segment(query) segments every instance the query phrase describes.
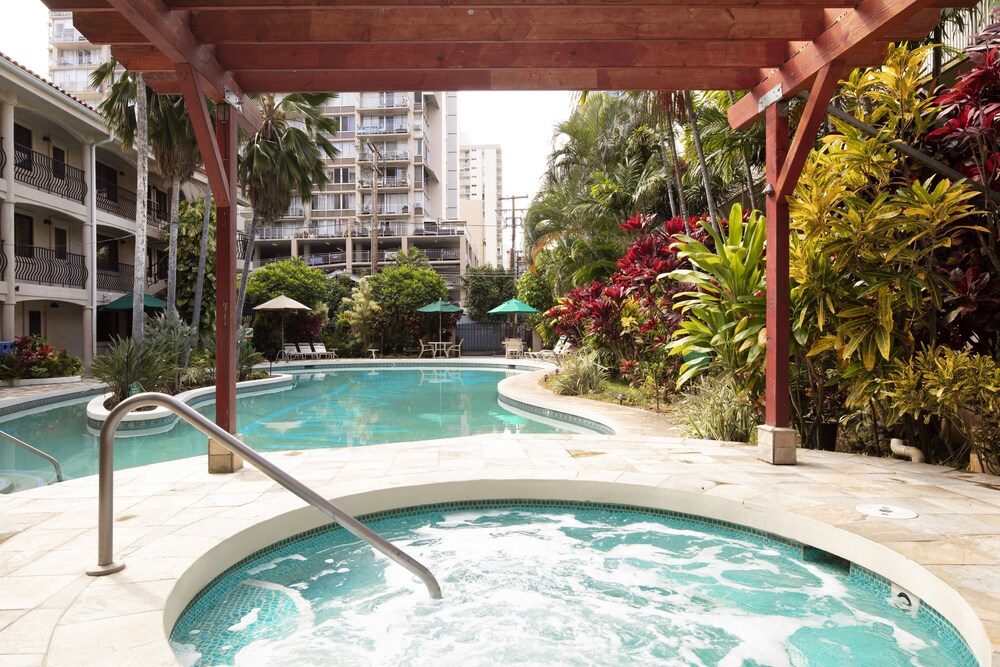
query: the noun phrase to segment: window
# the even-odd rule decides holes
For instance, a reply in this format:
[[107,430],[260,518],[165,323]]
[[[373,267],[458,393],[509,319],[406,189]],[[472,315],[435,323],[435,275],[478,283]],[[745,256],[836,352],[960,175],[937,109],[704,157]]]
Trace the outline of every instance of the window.
[[106,236],[98,235],[97,240],[96,262],[97,268],[113,271],[119,271],[119,254],[118,252],[119,244],[117,240]]
[[339,158],[356,158],[356,146],[354,141],[338,141],[333,143],[334,147],[338,150],[336,157]]
[[354,114],[350,114],[348,115],[339,115],[335,117],[339,124],[339,132],[355,132],[356,127],[355,123],[356,119]]
[[337,184],[351,184],[355,182],[355,172],[354,168],[347,167],[331,169],[329,175],[330,183]]
[[424,143],[422,139],[416,139],[415,142],[415,155],[420,156],[424,154],[423,147],[424,149]]

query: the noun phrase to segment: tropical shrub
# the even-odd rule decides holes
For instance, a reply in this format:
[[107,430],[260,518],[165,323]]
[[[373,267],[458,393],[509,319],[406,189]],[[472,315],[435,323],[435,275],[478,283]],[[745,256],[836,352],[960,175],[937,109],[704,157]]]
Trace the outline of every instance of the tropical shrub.
[[488,311],[515,297],[517,291],[514,276],[510,270],[489,265],[468,268],[463,280],[466,291],[465,305],[468,316],[475,321],[501,321],[509,316],[501,315],[489,315]]
[[554,389],[558,394],[576,396],[599,392],[608,376],[606,369],[598,363],[598,354],[592,350],[586,350],[570,356],[562,365],[554,379]]
[[673,417],[689,436],[705,439],[738,442],[755,442],[758,424],[762,423],[762,415],[759,404],[751,399],[740,381],[728,374],[700,374],[690,390],[681,396],[672,406]]
[[382,322],[382,308],[373,297],[369,277],[362,279],[354,289],[351,297],[344,298],[342,310],[339,319],[340,323],[349,328],[350,336],[356,347],[354,351],[358,353],[373,346],[374,342],[380,338]]
[[182,377],[181,372],[185,355],[194,347],[198,340],[197,332],[194,327],[189,325],[180,318],[177,313],[163,313],[146,317],[144,327],[144,338],[150,341],[152,345],[158,346],[167,360],[178,370],[178,374],[166,389],[170,393],[175,393],[181,390]]
[[943,437],[929,440],[923,437],[922,444],[943,447],[945,451],[928,453],[932,458],[963,466],[971,450],[978,458],[983,468],[995,473],[1000,472],[1000,368],[992,358],[967,351],[958,351],[940,346],[920,349],[913,358],[898,362],[881,387],[889,409],[886,422],[889,426],[902,423],[913,441],[917,424],[930,425]]
[[[197,279],[198,262],[201,249],[201,239],[205,201],[203,196],[192,202],[180,201],[178,228],[177,281],[177,311],[186,322],[192,322]],[[215,268],[216,246],[214,205],[210,214],[210,221],[205,260],[205,272],[203,280],[202,300],[197,327],[199,331],[213,331],[216,311],[215,306],[216,283]]]
[[[254,348],[252,340],[252,331],[245,327],[240,327],[237,334],[237,381],[239,382],[266,377],[267,373],[262,371],[256,371],[254,367],[267,361],[265,356]],[[202,352],[195,357],[192,372],[198,379],[199,386],[215,383],[216,344],[214,337],[205,337],[202,342]]]
[[766,238],[765,218],[757,211],[751,211],[745,219],[740,204],[731,208],[726,236],[722,237],[713,230],[706,230],[714,243],[713,248],[690,236],[678,235],[678,256],[690,262],[693,268],[674,270],[667,275],[676,282],[689,284],[698,289],[676,294],[675,306],[685,316],[668,347],[672,353],[684,359],[677,382],[678,387],[712,368],[733,378],[752,397],[759,397],[763,390],[762,356],[764,351],[765,299],[764,243]]
[[108,385],[111,396],[104,406],[110,409],[132,394],[144,391],[167,391],[176,376],[177,368],[171,355],[166,352],[162,339],[144,338],[138,341],[131,337],[113,339],[107,351],[93,360],[90,370],[95,377]]
[[417,309],[437,300],[446,298],[448,293],[447,286],[443,277],[432,269],[409,264],[386,267],[377,274],[366,279],[371,295],[380,308],[376,333],[380,348],[385,351],[400,351],[410,344],[411,339],[419,338],[423,331],[424,317]]
[[50,345],[40,336],[35,335],[14,338],[13,352],[0,356],[0,380],[11,381],[18,379],[33,379],[77,376],[82,372],[82,363],[80,358],[71,356],[63,349],[58,349]]

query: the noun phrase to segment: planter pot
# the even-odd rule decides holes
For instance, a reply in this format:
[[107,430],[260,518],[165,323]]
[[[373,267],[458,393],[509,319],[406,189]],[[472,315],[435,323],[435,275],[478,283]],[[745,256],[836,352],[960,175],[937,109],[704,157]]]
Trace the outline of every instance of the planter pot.
[[[812,441],[807,443],[807,447],[811,449],[819,449],[825,451],[835,451],[839,424],[838,422],[826,422],[818,424],[814,431]],[[807,431],[813,430],[813,422],[806,421],[805,424]]]
[[81,376],[77,375],[75,376],[49,378],[30,378],[16,379],[12,382],[14,387],[49,385],[55,385],[81,382]]

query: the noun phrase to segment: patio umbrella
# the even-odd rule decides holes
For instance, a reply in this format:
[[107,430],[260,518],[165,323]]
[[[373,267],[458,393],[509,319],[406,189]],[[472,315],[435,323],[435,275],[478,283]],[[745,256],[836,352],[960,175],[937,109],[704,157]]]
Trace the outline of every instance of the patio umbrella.
[[282,294],[264,303],[254,307],[253,310],[266,311],[281,311],[281,339],[282,349],[284,346],[284,313],[286,310],[307,311],[311,311],[311,308]]
[[511,314],[514,318],[514,326],[517,327],[517,314],[528,314],[540,312],[538,310],[527,304],[515,298],[513,298],[494,308],[488,311],[489,314]]
[[438,338],[440,339],[441,325],[441,313],[455,313],[464,312],[461,307],[446,301],[440,299],[432,303],[417,309],[418,312],[427,313],[437,313],[439,317]]
[[[133,304],[133,293],[129,292],[123,296],[107,304],[98,307],[98,310],[125,311],[132,310]],[[153,309],[166,307],[167,303],[159,298],[149,295],[143,295],[143,307]]]

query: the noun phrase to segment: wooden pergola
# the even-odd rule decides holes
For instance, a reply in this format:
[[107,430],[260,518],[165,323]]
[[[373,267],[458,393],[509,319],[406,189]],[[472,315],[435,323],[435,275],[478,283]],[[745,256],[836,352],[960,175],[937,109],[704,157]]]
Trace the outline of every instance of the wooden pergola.
[[[235,433],[236,137],[237,124],[253,130],[261,121],[248,93],[414,90],[751,90],[729,112],[731,126],[743,130],[764,115],[767,129],[767,329],[765,429],[771,429],[787,451],[789,356],[788,196],[795,185],[843,69],[881,64],[889,41],[923,39],[939,21],[941,7],[975,5],[973,0],[566,0],[43,0],[51,9],[74,11],[74,25],[94,44],[111,44],[113,54],[128,70],[139,71],[156,91],[186,96],[217,205],[217,423]],[[807,88],[812,90],[795,138],[790,142],[785,102]],[[216,124],[210,123],[205,95],[219,103]]]

